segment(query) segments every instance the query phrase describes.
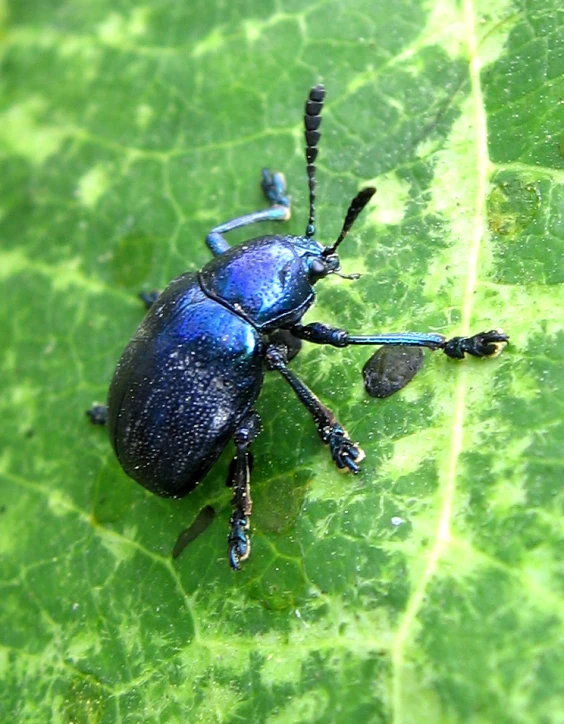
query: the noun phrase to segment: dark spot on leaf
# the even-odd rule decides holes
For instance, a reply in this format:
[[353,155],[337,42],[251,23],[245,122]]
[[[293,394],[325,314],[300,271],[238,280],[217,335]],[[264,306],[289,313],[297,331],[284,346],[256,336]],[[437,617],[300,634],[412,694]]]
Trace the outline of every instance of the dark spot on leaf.
[[200,512],[190,527],[182,531],[178,537],[172,552],[172,557],[177,558],[183,552],[187,545],[193,541],[198,537],[209,527],[215,516],[215,509],[211,506],[207,504]]
[[496,234],[507,237],[516,237],[533,222],[537,215],[540,205],[540,194],[535,185],[531,183],[524,184],[518,178],[498,183],[489,195],[487,202],[488,224],[491,231]]
[[312,476],[308,471],[300,470],[293,470],[287,473],[276,474],[270,479],[263,481],[260,491],[257,489],[254,499],[256,503],[255,510],[255,518],[262,531],[286,535],[294,529],[303,505],[308,486]]
[[363,375],[365,388],[369,395],[379,398],[387,398],[404,387],[412,380],[423,364],[423,351],[419,348],[410,346],[400,345],[391,347],[381,347],[366,363],[363,368]]

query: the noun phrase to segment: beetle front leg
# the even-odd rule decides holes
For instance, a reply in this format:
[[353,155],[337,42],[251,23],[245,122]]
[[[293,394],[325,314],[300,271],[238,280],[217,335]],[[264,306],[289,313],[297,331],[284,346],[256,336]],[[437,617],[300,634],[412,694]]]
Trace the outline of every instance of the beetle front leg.
[[250,517],[252,509],[252,502],[250,492],[250,479],[253,458],[249,449],[250,445],[260,431],[261,425],[259,415],[252,410],[235,434],[234,439],[237,450],[236,454],[231,463],[227,483],[233,490],[232,504],[233,510],[230,520],[230,532],[228,538],[228,557],[232,570],[240,570],[240,564],[249,557],[251,548],[250,538],[248,534],[250,526]]
[[270,208],[247,214],[224,223],[213,228],[205,239],[207,244],[215,257],[224,253],[231,247],[223,235],[224,234],[238,228],[265,221],[288,221],[291,215],[290,200],[286,193],[286,186],[284,175],[279,172],[271,172],[267,169],[262,169],[262,178],[261,187],[265,196],[272,204]]
[[500,330],[495,329],[467,337],[455,337],[448,339],[443,335],[431,333],[396,333],[373,335],[352,335],[346,330],[318,323],[312,323],[307,325],[296,325],[290,329],[291,333],[298,338],[319,344],[327,344],[337,347],[345,347],[351,345],[403,345],[429,348],[433,351],[442,350],[449,358],[464,359],[465,353],[478,357],[489,357],[498,356],[510,338]]
[[286,348],[278,345],[270,345],[266,351],[266,360],[270,369],[278,371],[292,388],[299,399],[312,416],[322,441],[329,446],[332,457],[338,468],[344,471],[349,470],[356,474],[360,471],[359,463],[364,459],[365,455],[363,451],[357,444],[352,442],[343,426],[338,422],[331,410],[324,405],[316,396],[286,365]]

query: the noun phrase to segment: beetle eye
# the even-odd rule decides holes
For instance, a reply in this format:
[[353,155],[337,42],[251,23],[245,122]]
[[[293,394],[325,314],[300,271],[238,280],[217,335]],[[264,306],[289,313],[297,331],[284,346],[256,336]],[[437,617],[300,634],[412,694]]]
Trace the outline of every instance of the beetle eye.
[[321,259],[315,258],[311,260],[310,268],[310,272],[312,276],[319,277],[326,276],[327,272],[327,268],[325,263]]

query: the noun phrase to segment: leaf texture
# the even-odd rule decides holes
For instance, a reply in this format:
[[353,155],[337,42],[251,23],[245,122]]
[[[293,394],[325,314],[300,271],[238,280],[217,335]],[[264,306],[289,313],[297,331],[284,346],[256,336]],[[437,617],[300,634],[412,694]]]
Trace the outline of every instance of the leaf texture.
[[[564,13],[560,0],[456,0],[225,2],[20,1],[0,6],[0,317],[2,383],[0,387],[0,720],[24,722],[527,722],[563,722],[564,620],[562,450],[564,435],[563,359],[564,253]],[[294,206],[288,233],[303,233],[308,214],[301,113],[307,90],[319,81],[328,87],[318,162],[318,238],[328,244],[337,237],[349,201],[362,186],[375,185],[379,192],[342,246],[343,271],[363,273],[359,281],[332,279],[319,283],[317,304],[307,317],[360,332],[421,330],[463,335],[501,326],[512,342],[499,359],[455,362],[428,353],[424,368],[404,391],[382,402],[365,396],[360,369],[373,350],[305,347],[291,366],[335,412],[367,454],[359,477],[338,475],[308,418],[282,379],[270,374],[258,404],[265,428],[253,448],[253,555],[238,576],[229,571],[225,553],[231,499],[225,484],[231,449],[195,491],[181,501],[161,500],[132,483],[118,467],[103,429],[89,427],[84,413],[94,400],[103,401],[118,357],[143,315],[136,293],[165,286],[175,275],[202,267],[210,257],[203,239],[213,225],[263,206],[258,179],[263,165],[285,172]],[[212,524],[173,562],[173,544],[207,504],[217,511]],[[233,244],[281,226],[233,232]]]

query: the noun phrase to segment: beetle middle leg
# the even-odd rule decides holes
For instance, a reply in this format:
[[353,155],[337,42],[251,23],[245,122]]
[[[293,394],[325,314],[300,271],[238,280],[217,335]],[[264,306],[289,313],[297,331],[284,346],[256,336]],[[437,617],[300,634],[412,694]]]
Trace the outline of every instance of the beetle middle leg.
[[250,526],[250,517],[252,509],[252,502],[250,492],[250,479],[253,458],[249,448],[252,442],[260,432],[261,426],[260,418],[256,412],[250,411],[234,435],[234,442],[236,446],[236,454],[230,465],[227,483],[233,490],[232,502],[233,510],[230,520],[230,531],[228,539],[228,556],[231,567],[235,570],[240,570],[240,563],[246,560],[250,555],[251,545],[248,533]]
[[356,474],[360,471],[359,463],[364,459],[365,455],[363,451],[357,444],[352,442],[343,426],[337,420],[331,410],[324,405],[316,396],[286,365],[286,348],[279,345],[272,345],[267,348],[265,355],[269,369],[278,371],[292,388],[299,399],[312,416],[322,441],[329,446],[332,457],[338,468],[342,470],[349,470]]
[[221,255],[231,247],[223,235],[230,231],[263,221],[286,221],[290,219],[291,212],[290,207],[290,200],[286,193],[286,184],[283,174],[279,172],[272,172],[267,169],[263,169],[261,187],[265,196],[273,205],[269,208],[238,217],[217,226],[212,229],[206,238],[206,243],[215,256]]

